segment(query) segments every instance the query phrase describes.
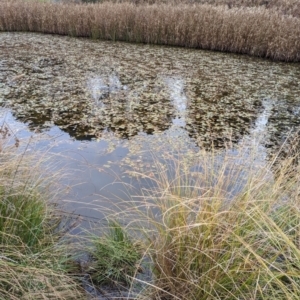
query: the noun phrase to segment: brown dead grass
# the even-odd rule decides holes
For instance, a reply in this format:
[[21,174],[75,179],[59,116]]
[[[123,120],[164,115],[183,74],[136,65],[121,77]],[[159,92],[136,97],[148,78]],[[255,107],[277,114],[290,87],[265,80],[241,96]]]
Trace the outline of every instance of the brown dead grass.
[[[296,17],[300,17],[300,9],[299,0],[106,0],[113,3],[121,3],[128,2],[136,4],[174,4],[208,4],[214,6],[228,6],[229,8],[240,7],[264,7],[268,9],[273,9],[278,11],[284,14],[291,15]],[[60,0],[60,2],[69,3],[89,3],[94,2],[96,3],[105,2],[105,0],[65,0]]]
[[[134,42],[177,46],[197,48],[247,54],[285,61],[300,61],[300,19],[295,16],[284,14],[278,9],[269,9],[262,6],[248,7],[244,6],[229,8],[229,5],[216,6],[205,4],[181,4],[175,5],[162,3],[137,5],[133,3],[116,3],[108,2],[96,4],[57,4],[45,2],[14,0],[16,1],[0,0],[0,31],[28,31],[85,37]],[[219,0],[223,3],[227,0]]]

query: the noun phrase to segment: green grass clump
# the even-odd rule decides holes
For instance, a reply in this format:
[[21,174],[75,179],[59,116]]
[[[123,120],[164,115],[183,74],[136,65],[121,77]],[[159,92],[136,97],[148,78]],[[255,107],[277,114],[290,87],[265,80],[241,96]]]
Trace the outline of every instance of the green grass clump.
[[99,284],[124,284],[128,285],[132,282],[132,278],[139,272],[139,262],[141,258],[141,252],[138,244],[133,241],[132,240],[125,231],[120,224],[115,221],[109,221],[109,229],[107,233],[100,237],[94,237],[92,240],[92,245],[91,256],[93,261],[90,267],[91,277],[94,283]]
[[58,231],[61,221],[61,216],[58,216],[49,206],[44,200],[40,201],[42,196],[35,190],[26,191],[26,187],[18,187],[18,191],[12,187],[1,187],[0,189],[0,196],[1,200],[0,205],[0,242],[2,245],[9,244],[7,245],[13,244],[17,248],[27,248],[34,252],[39,250],[52,242],[51,238],[56,235],[59,237]]
[[47,178],[47,174],[42,175],[38,153],[30,157],[12,147],[2,146],[0,153],[0,299],[83,299],[84,294],[74,276],[76,272],[75,268],[74,259],[66,232],[70,229],[71,223],[63,216],[52,198],[48,188],[51,183]]

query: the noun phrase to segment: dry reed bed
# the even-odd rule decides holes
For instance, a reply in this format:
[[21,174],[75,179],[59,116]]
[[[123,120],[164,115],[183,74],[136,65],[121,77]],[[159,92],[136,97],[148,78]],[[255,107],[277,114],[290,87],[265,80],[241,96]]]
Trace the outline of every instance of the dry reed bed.
[[[194,4],[207,4],[215,6],[225,5],[230,8],[235,7],[264,7],[270,9],[275,9],[279,11],[284,14],[288,14],[293,16],[300,17],[300,9],[299,0],[129,0],[130,2],[138,4],[143,4],[147,3],[151,4],[166,3],[180,4],[184,3],[189,4],[193,3]],[[107,0],[113,2],[128,2],[128,0]],[[66,2],[75,1],[77,0],[60,0]],[[81,0],[81,2],[91,2],[91,0]],[[97,1],[100,2],[100,0]]]
[[18,1],[1,1],[0,2],[0,31],[28,31],[115,40],[188,47],[242,53],[284,61],[300,61],[300,19],[261,7],[245,8],[230,8],[226,6],[196,5],[188,5],[182,4],[177,6],[165,4],[143,5],[137,5],[130,3],[114,3],[91,4],[87,5],[61,4]]
[[204,3],[214,5],[227,5],[230,7],[256,7],[263,6],[269,9],[276,9],[282,13],[285,14],[289,14],[295,16],[300,17],[300,9],[299,0],[188,0],[198,3]]
[[[174,5],[183,4],[207,4],[215,6],[227,5],[229,8],[238,7],[264,7],[270,9],[274,9],[284,14],[291,15],[296,17],[300,17],[300,9],[299,0],[105,0],[114,3],[121,3],[128,2],[133,3],[138,5],[149,4],[170,4]],[[69,3],[76,3],[101,2],[105,2],[102,0],[60,0],[60,2]]]

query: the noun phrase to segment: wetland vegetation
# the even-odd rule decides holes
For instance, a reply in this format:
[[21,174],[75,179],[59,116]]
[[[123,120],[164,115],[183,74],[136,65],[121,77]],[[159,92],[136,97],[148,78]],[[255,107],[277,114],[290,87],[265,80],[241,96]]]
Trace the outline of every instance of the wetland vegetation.
[[76,3],[53,3],[49,1],[28,1],[16,0],[10,1],[0,0],[0,31],[28,31],[67,35],[78,37],[89,37],[97,39],[188,47],[247,54],[285,61],[299,61],[300,57],[299,44],[300,30],[299,9],[295,1],[276,1],[273,5],[266,1],[245,1],[241,1],[239,5],[233,5],[225,1],[217,1],[207,4],[203,1],[199,3],[194,2],[170,3],[161,2],[150,4],[146,2],[138,3],[131,2]]
[[[129,299],[152,300],[191,299],[298,300],[300,296],[299,136],[300,104],[299,29],[299,8],[296,1],[228,0],[166,1],[162,0],[101,2],[96,4],[84,4],[78,1],[0,1],[0,55],[0,138],[0,299]],[[242,53],[250,56],[190,49],[198,48]],[[148,44],[177,45],[186,48],[152,45]],[[70,36],[44,35],[39,33],[53,33]],[[260,56],[278,61],[265,60],[252,56]],[[140,42],[132,45],[121,41]]]
[[67,233],[75,223],[61,213],[57,206],[55,194],[49,190],[49,186],[56,185],[50,175],[46,177],[47,169],[42,171],[40,162],[41,158],[36,152],[34,156],[17,152],[18,144],[12,146],[7,144],[8,137],[11,133],[5,124],[1,128],[0,177],[0,280],[0,299],[83,299],[83,291],[73,275],[73,261],[72,252]]
[[[49,178],[40,179],[41,170],[32,167],[38,153],[31,157],[27,155],[16,156],[15,145],[1,149],[1,258],[0,297],[6,299],[117,299],[187,299],[298,299],[300,295],[299,270],[300,265],[299,234],[300,215],[299,210],[299,165],[295,165],[296,154],[275,165],[274,161],[263,165],[255,159],[253,153],[245,160],[233,151],[211,153],[204,149],[189,155],[170,152],[165,162],[154,160],[155,174],[146,178],[153,183],[139,197],[123,204],[126,208],[118,212],[106,210],[106,217],[111,220],[105,225],[98,223],[92,229],[94,233],[81,236],[74,235],[71,230],[75,221],[67,222],[67,214],[62,213],[61,205],[56,205],[50,200],[47,187],[57,183]],[[240,154],[250,150],[246,144],[246,149],[239,149]],[[28,178],[28,166],[32,171]]]

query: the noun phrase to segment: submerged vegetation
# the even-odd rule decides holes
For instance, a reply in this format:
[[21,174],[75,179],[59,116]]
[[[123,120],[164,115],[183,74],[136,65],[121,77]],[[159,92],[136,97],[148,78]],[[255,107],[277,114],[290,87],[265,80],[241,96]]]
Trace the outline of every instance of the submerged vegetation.
[[96,42],[85,39],[75,39],[66,37],[28,33],[0,33],[1,41],[5,46],[0,52],[0,105],[10,107],[15,118],[27,124],[31,131],[48,132],[55,125],[73,137],[79,140],[101,139],[110,141],[110,136],[131,141],[137,139],[142,134],[168,133],[175,127],[181,127],[185,134],[196,140],[199,144],[209,148],[212,139],[215,147],[223,148],[227,136],[231,135],[231,141],[236,143],[242,138],[259,129],[264,129],[266,133],[264,144],[267,148],[280,146],[290,131],[296,130],[300,123],[299,97],[300,93],[300,70],[297,64],[276,63],[252,57],[171,47],[160,47],[145,45],[135,45],[128,43]]
[[[85,4],[63,3],[18,0],[10,1],[0,0],[0,31],[27,31],[68,35],[78,37],[88,37],[99,39],[188,47],[239,53],[285,61],[300,61],[299,49],[300,25],[299,12],[297,6],[291,2],[287,1],[277,1],[277,5],[248,5],[231,5],[225,1],[221,1],[219,6],[217,1],[207,4],[203,2],[190,4],[186,3],[172,3],[136,4],[132,2],[113,3],[109,2]],[[289,5],[283,5],[284,2],[292,3]]]

